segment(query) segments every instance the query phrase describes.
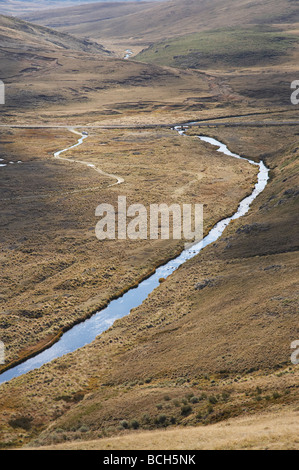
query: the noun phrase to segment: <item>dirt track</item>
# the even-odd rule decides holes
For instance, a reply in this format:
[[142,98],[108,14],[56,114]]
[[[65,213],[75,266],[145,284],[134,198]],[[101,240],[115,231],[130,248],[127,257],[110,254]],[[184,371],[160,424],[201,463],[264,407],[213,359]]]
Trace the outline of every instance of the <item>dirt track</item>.
[[[188,123],[183,122],[177,123],[159,124],[137,125],[131,125],[133,126],[125,125],[77,125],[71,127],[74,129],[78,129],[82,128],[87,129],[101,129],[105,130],[114,129],[144,129],[165,128],[188,125],[188,126],[207,127],[260,127],[293,126],[299,125],[299,120],[294,120],[290,121],[256,121],[238,122],[238,123],[226,121],[217,122],[211,121],[199,121]],[[12,125],[0,125],[0,128],[29,129],[69,129],[70,126],[64,125]]]

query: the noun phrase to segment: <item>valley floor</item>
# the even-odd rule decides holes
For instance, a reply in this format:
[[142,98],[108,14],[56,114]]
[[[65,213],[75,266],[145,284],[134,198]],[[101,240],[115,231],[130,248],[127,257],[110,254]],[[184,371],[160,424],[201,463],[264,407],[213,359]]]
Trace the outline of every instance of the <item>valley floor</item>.
[[[138,38],[131,44],[125,36],[114,55],[101,45],[0,15],[0,36],[5,38],[0,55],[8,103],[1,110],[0,143],[1,249],[0,340],[6,345],[6,363],[0,371],[26,359],[57,340],[60,334],[99,310],[147,277],[156,268],[182,251],[184,240],[97,240],[95,208],[102,203],[117,204],[118,196],[126,196],[129,204],[203,204],[205,234],[220,220],[235,213],[241,200],[252,192],[257,178],[257,167],[219,153],[216,148],[198,139],[198,134],[216,138],[237,154],[261,162],[270,169],[270,181],[243,218],[231,222],[222,237],[161,282],[143,303],[86,346],[0,386],[0,448],[109,449],[298,449],[298,366],[291,362],[291,342],[298,340],[298,221],[299,185],[298,106],[291,105],[291,83],[298,78],[298,24],[294,21],[283,25],[285,5],[296,2],[273,0],[253,9],[237,9],[233,1],[224,25],[219,17],[213,28],[229,26],[231,21],[251,24],[256,17],[269,19],[269,3],[277,3],[271,19],[281,25],[245,31],[252,40],[252,50],[247,50],[242,31],[234,32],[240,40],[231,42],[231,34],[210,32],[205,66],[191,45],[200,46],[207,35],[184,40],[177,53],[168,43],[152,47],[152,58],[143,54],[127,60],[120,59],[122,49],[144,47]],[[173,124],[199,120],[208,120],[210,128],[189,127],[184,138],[171,128]],[[54,154],[75,144],[78,136],[68,131],[72,125],[85,132],[90,125],[85,143],[62,154],[61,161]],[[119,31],[118,20],[106,38],[116,45]],[[172,25],[168,31],[186,31],[185,22]],[[151,42],[164,39],[165,31],[162,25],[158,36],[151,34]],[[223,50],[220,58],[213,55],[218,38]],[[178,1],[178,20],[187,7]],[[145,24],[130,14],[137,29]],[[191,2],[195,10],[200,5],[214,2]],[[250,62],[259,50],[260,62]],[[125,21],[131,38],[134,29]]]

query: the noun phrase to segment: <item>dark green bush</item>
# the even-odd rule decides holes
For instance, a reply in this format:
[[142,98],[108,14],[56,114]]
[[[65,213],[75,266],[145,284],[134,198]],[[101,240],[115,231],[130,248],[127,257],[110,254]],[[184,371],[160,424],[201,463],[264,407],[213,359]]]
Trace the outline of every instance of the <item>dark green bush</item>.
[[155,423],[160,426],[161,426],[165,425],[167,420],[167,416],[164,414],[159,415],[156,419],[155,422]]
[[29,430],[31,429],[33,419],[31,417],[27,417],[23,416],[11,420],[9,421],[9,425],[14,428],[20,428],[28,431]]
[[214,404],[218,403],[217,402],[217,398],[214,396],[210,396],[209,399],[209,403]]
[[188,416],[192,411],[192,407],[189,405],[183,405],[181,408],[181,414],[184,416]]
[[139,422],[136,420],[132,420],[131,424],[130,422],[130,427],[135,430],[139,428]]
[[125,420],[123,420],[120,424],[123,429],[128,429],[129,427],[129,423]]

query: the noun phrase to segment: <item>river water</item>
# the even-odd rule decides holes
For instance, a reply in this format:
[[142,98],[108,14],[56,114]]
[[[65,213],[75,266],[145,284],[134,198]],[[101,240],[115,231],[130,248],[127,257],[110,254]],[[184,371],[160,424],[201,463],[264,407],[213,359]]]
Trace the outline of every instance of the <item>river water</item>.
[[[143,281],[135,288],[131,289],[121,297],[110,302],[108,306],[95,314],[89,319],[75,326],[63,335],[58,342],[41,353],[19,365],[14,367],[0,375],[0,384],[38,368],[55,359],[63,356],[85,346],[95,340],[96,337],[111,327],[116,320],[129,315],[131,310],[141,305],[151,292],[159,286],[159,279],[168,277],[184,263],[200,253],[202,249],[216,241],[222,234],[231,221],[239,218],[245,215],[249,210],[252,203],[256,198],[266,187],[269,177],[269,170],[262,161],[258,163],[252,160],[245,158],[233,153],[222,143],[212,138],[203,136],[197,136],[200,140],[217,147],[217,151],[227,156],[245,160],[250,164],[259,167],[258,180],[251,195],[243,199],[240,203],[237,212],[232,216],[222,220],[216,224],[202,241],[185,250],[175,259],[158,268],[155,273],[147,279]],[[184,136],[187,126],[174,128],[180,135]],[[77,143],[69,149],[74,148],[80,145],[87,136],[82,136]],[[55,154],[55,158],[61,158],[60,154],[68,150],[67,148]]]

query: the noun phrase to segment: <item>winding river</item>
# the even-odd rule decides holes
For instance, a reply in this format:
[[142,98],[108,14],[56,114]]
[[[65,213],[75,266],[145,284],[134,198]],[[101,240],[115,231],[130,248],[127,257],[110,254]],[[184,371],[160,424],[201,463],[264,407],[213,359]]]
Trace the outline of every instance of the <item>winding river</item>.
[[[185,250],[176,258],[170,261],[166,264],[158,268],[155,273],[119,298],[110,302],[106,308],[96,313],[90,318],[75,326],[63,335],[58,342],[41,353],[17,366],[12,368],[0,375],[0,384],[22,375],[32,370],[37,369],[55,359],[65,355],[85,346],[95,340],[96,337],[112,326],[115,321],[128,315],[132,309],[141,305],[151,292],[159,286],[159,279],[168,277],[184,263],[199,254],[202,249],[216,241],[222,234],[231,221],[239,218],[245,215],[249,210],[252,203],[265,188],[269,178],[269,170],[262,161],[258,163],[252,160],[245,158],[233,153],[222,143],[212,138],[203,136],[197,136],[200,140],[216,147],[219,152],[227,156],[245,160],[250,164],[259,167],[258,180],[251,195],[243,199],[240,203],[238,209],[234,215],[222,220],[216,224],[202,241]],[[80,138],[77,143],[73,146],[56,153],[54,158],[60,158],[61,153],[76,147],[82,144],[87,135],[80,134]],[[174,128],[180,135],[184,136],[187,126]],[[86,162],[80,162],[68,159],[71,161],[86,164]]]

